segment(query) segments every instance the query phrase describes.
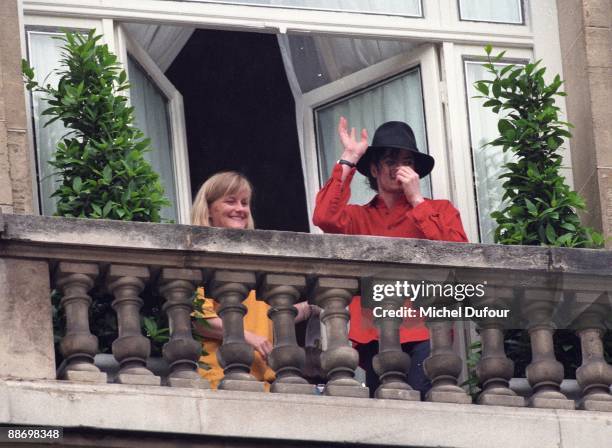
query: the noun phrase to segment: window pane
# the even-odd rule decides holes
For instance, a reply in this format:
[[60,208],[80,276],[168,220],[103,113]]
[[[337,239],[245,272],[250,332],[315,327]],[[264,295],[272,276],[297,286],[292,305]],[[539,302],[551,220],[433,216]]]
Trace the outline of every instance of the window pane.
[[422,16],[421,4],[421,0],[186,0],[190,1],[208,3],[222,3],[293,8],[353,12],[420,17]]
[[[493,79],[493,75],[484,68],[481,62],[472,62],[466,61],[465,65],[470,128],[470,134],[475,181],[475,188],[479,225],[480,239],[482,243],[494,243],[494,231],[497,225],[490,215],[494,211],[501,210],[503,206],[501,199],[504,193],[503,182],[498,177],[507,170],[501,166],[512,159],[512,152],[503,153],[502,147],[484,146],[487,142],[491,141],[499,136],[497,126],[500,115],[493,113],[490,108],[483,108],[484,99],[472,97],[479,94],[473,86],[476,81],[487,79]],[[494,64],[499,68],[507,64]]]
[[172,205],[161,210],[161,218],[177,221],[175,184],[171,140],[170,135],[167,99],[150,80],[146,75],[140,65],[130,57],[128,61],[128,68],[130,79],[130,97],[131,103],[134,108],[136,125],[151,141],[152,151],[144,153],[144,157],[152,166],[153,170],[159,173],[161,182],[164,188],[165,196],[171,201]]
[[[57,199],[49,197],[59,187],[60,180],[58,176],[52,175],[55,170],[48,162],[53,158],[57,144],[67,130],[59,120],[45,127],[45,123],[53,117],[40,115],[43,111],[49,107],[42,93],[34,92],[32,96],[32,101],[35,139],[37,152],[38,181],[42,215],[53,215],[56,210]],[[60,67],[62,41],[52,38],[63,34],[59,33],[32,31],[27,31],[28,41],[29,61],[35,72],[35,80],[42,84],[50,84],[55,88],[59,80],[59,76],[53,72]]]
[[[341,144],[337,135],[337,126],[340,116],[346,116],[350,127],[366,128],[371,140],[377,127],[387,121],[403,121],[409,124],[414,132],[419,150],[428,154],[421,84],[420,69],[416,68],[400,76],[377,85],[350,97],[322,107],[315,111],[317,134],[317,143],[321,180],[322,184],[329,178],[334,165],[341,154],[342,150]],[[366,178],[357,172],[351,184],[351,203],[362,204],[367,203],[375,193],[369,188]],[[431,197],[431,190],[429,176],[421,180],[421,186],[424,196]]]
[[490,22],[515,23],[523,23],[521,0],[459,0],[461,20],[485,21]]

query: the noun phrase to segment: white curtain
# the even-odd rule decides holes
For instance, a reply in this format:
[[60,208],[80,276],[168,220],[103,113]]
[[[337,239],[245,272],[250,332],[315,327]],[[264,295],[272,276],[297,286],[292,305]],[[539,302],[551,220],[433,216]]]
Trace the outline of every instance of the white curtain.
[[161,217],[177,222],[176,197],[172,150],[167,103],[167,99],[147,77],[140,66],[130,57],[128,61],[128,68],[130,79],[130,99],[135,112],[135,119],[136,125],[151,141],[152,151],[144,153],[144,157],[151,165],[154,171],[160,175],[160,180],[164,188],[165,196],[172,202],[171,206],[162,209]]
[[124,25],[129,35],[137,41],[147,52],[163,72],[167,70],[173,61],[187,42],[195,30],[193,27],[183,27],[166,25],[146,24],[137,24],[133,23]]
[[[38,180],[41,206],[43,215],[53,215],[56,210],[57,199],[49,197],[58,188],[60,180],[58,176],[54,175],[55,169],[48,163],[52,159],[56,149],[56,145],[67,131],[61,121],[56,121],[47,127],[43,126],[50,120],[52,116],[41,116],[42,111],[49,107],[42,94],[34,92],[32,96],[35,142],[37,150]],[[28,31],[29,61],[35,72],[35,80],[44,85],[49,84],[56,87],[60,77],[53,71],[58,68],[62,50],[63,42],[53,38],[62,35],[59,33]]]
[[[371,140],[377,127],[386,121],[403,121],[408,123],[414,131],[418,147],[420,151],[427,153],[427,143],[424,116],[420,71],[415,69],[393,80],[379,85],[341,101],[320,109],[316,111],[317,139],[321,174],[323,183],[328,178],[341,151],[341,145],[336,131],[338,121],[340,116],[346,116],[350,126],[367,129]],[[374,193],[367,184],[367,180],[361,174],[357,173],[351,186],[352,191],[351,203],[362,204],[368,202]],[[425,196],[431,196],[429,177],[420,182]]]
[[307,92],[344,77],[369,66],[399,54],[408,52],[417,45],[410,42],[319,36],[289,35],[279,35],[279,42],[281,49],[285,47],[294,71],[301,91]]
[[[470,131],[473,159],[480,235],[482,243],[494,243],[494,230],[497,225],[490,215],[494,211],[500,210],[504,206],[501,199],[504,193],[503,181],[497,178],[506,170],[501,166],[512,159],[512,152],[503,153],[501,147],[483,146],[488,142],[498,137],[497,123],[500,116],[492,112],[490,108],[483,108],[484,99],[472,98],[480,94],[473,86],[476,81],[494,78],[479,62],[466,62],[466,77]],[[504,65],[497,65],[498,69]]]
[[521,0],[460,0],[460,12],[462,20],[488,21],[493,22],[516,23],[522,23]]
[[186,0],[189,1],[211,3],[225,3],[236,4],[285,7],[291,7],[305,9],[332,10],[343,11],[376,13],[398,15],[417,16],[421,16],[421,0]]

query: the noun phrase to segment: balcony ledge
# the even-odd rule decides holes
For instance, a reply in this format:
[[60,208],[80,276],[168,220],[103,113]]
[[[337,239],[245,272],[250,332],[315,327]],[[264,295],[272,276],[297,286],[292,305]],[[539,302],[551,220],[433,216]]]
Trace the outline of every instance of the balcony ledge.
[[197,268],[212,264],[219,269],[227,268],[231,269],[252,268],[254,262],[263,270],[290,273],[303,273],[308,270],[310,274],[358,277],[374,275],[373,264],[391,275],[401,275],[408,268],[427,268],[429,273],[437,268],[450,269],[484,269],[503,272],[505,277],[512,273],[550,274],[587,275],[609,280],[612,263],[612,250],[567,249],[531,246],[509,246],[443,242],[402,238],[309,234],[293,232],[207,228],[193,226],[66,218],[56,218],[26,215],[3,215],[4,229],[0,229],[0,256],[77,261],[99,261],[131,264]]
[[153,433],[212,437],[237,438],[253,440],[298,441],[322,442],[328,444],[361,444],[375,446],[395,446],[489,448],[493,446],[519,448],[607,447],[612,433],[612,416],[607,413],[433,403],[312,396],[201,390],[109,384],[94,385],[51,381],[0,380],[0,420],[6,424],[59,426],[65,428],[92,428],[109,431],[143,431]]

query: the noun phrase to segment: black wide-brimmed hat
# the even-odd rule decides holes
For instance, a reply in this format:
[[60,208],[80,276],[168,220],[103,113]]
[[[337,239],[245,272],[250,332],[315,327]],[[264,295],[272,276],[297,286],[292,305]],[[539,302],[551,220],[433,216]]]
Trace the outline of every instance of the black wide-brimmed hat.
[[432,171],[435,162],[433,158],[427,154],[420,152],[416,144],[414,132],[408,124],[398,121],[389,121],[378,127],[375,133],[371,144],[358,162],[356,167],[359,172],[365,176],[368,176],[370,172],[370,162],[374,151],[383,151],[389,148],[395,148],[410,151],[414,157],[414,170],[418,173],[420,178],[427,176]]

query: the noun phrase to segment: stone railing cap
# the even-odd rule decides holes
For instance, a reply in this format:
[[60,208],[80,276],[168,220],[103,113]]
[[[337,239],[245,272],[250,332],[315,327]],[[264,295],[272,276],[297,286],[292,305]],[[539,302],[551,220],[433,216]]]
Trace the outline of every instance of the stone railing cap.
[[[511,271],[552,272],[610,277],[612,266],[612,250],[573,249],[526,246],[510,246],[458,243],[401,238],[315,234],[278,231],[223,229],[178,225],[4,214],[5,230],[0,236],[0,251],[7,243],[36,247],[35,256],[52,258],[59,248],[104,249],[120,254],[132,251],[143,253],[153,251],[174,254],[194,260],[219,255],[226,257],[292,259],[299,258],[301,264],[312,262],[363,262],[419,268],[483,269]],[[120,257],[116,260],[104,261],[121,262]]]

